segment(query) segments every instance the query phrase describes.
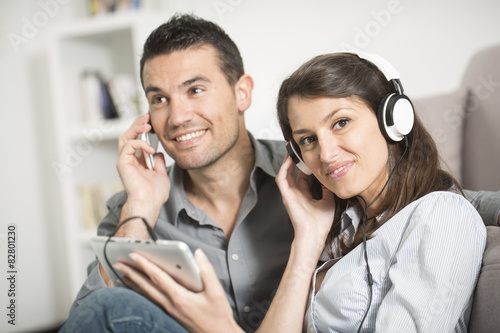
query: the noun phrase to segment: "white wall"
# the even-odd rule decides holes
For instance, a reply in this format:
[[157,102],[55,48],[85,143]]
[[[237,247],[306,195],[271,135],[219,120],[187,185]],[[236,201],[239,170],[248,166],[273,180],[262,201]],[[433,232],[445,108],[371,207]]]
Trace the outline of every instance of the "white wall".
[[[161,5],[167,18],[174,10],[191,12],[219,23],[237,43],[244,58],[246,70],[255,80],[254,102],[247,114],[247,123],[250,130],[260,138],[282,138],[274,120],[274,107],[277,90],[281,81],[303,62],[315,55],[342,49],[347,46],[379,53],[384,56],[400,71],[407,95],[420,97],[451,91],[457,87],[467,62],[476,51],[493,44],[500,43],[500,2],[493,0],[460,1],[452,0],[381,0],[351,1],[329,0],[284,0],[280,1],[258,0],[173,0]],[[50,104],[44,56],[45,45],[53,29],[70,24],[82,15],[82,0],[34,0],[16,1],[0,0],[0,96],[2,159],[0,166],[0,201],[1,205],[0,230],[0,312],[0,332],[31,331],[57,325],[65,319],[69,305],[60,237],[57,205],[51,205],[46,199],[57,194],[47,185],[54,176],[45,153],[49,144]],[[6,241],[7,227],[11,223],[17,224],[18,258],[16,326],[6,325],[7,290]],[[52,4],[50,17],[22,44],[14,46],[8,37],[10,32],[21,36],[27,20],[32,21],[43,9]]]

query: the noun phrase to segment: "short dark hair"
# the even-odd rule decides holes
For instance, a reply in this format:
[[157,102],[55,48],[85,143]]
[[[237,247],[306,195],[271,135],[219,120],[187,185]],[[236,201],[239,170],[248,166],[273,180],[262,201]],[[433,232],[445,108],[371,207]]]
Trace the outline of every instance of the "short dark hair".
[[190,48],[208,44],[214,47],[217,51],[219,55],[219,65],[229,84],[233,86],[244,73],[244,68],[242,59],[238,48],[224,30],[214,23],[192,15],[185,14],[181,15],[177,14],[170,18],[168,22],[164,23],[154,30],[149,36],[144,45],[143,52],[140,62],[140,69],[141,83],[143,73],[144,65],[147,60],[159,55],[166,54],[175,51],[185,50]]

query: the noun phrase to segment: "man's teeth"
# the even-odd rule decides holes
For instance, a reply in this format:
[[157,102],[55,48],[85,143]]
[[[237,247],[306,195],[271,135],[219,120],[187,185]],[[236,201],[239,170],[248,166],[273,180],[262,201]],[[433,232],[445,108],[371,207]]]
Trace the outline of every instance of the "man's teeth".
[[189,140],[200,136],[204,134],[207,131],[205,130],[202,130],[198,131],[181,136],[176,138],[176,141],[180,142],[183,141]]
[[344,166],[340,168],[335,170],[334,172],[333,170],[333,174],[337,174],[343,170],[344,168],[345,170],[345,166]]

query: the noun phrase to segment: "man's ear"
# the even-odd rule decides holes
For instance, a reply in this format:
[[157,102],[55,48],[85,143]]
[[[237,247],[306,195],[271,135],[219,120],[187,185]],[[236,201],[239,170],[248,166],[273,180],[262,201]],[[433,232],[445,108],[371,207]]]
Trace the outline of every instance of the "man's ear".
[[253,84],[254,86],[253,80],[250,75],[244,74],[238,80],[235,85],[235,92],[236,100],[238,107],[238,111],[242,112],[246,111],[251,105],[252,98]]

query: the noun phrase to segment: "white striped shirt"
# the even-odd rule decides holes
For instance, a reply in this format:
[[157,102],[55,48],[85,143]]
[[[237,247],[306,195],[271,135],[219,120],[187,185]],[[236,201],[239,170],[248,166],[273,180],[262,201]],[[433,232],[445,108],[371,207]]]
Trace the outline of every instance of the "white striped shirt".
[[[473,206],[460,195],[449,192],[433,192],[410,204],[379,228],[372,239],[367,241],[368,260],[373,278],[373,293],[371,305],[361,332],[466,332],[474,290],[480,270],[486,238],[486,231],[483,221]],[[331,259],[315,271],[304,327],[307,332],[356,332],[369,302],[369,288],[367,282],[366,266],[363,255],[363,243],[341,258]],[[342,218],[342,230],[347,230],[352,224],[357,230],[362,214],[361,206],[356,205],[347,209]],[[316,273],[331,266],[318,292],[314,296]]]

